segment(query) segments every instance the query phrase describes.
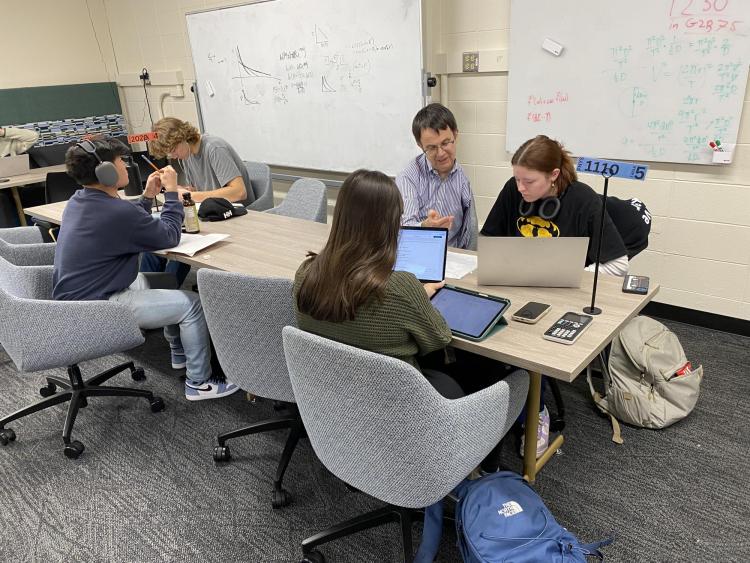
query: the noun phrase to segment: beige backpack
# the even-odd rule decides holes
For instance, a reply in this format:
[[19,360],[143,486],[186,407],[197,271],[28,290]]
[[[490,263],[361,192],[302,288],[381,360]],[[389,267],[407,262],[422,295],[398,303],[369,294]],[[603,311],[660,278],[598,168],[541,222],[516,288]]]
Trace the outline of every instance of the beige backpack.
[[611,418],[613,429],[612,441],[622,444],[618,420],[631,425],[654,429],[667,427],[688,415],[697,403],[703,372],[702,365],[692,369],[677,336],[661,323],[648,317],[638,315],[628,323],[613,342],[607,366],[602,366],[605,393],[601,396],[594,388],[589,369],[587,377],[592,396],[598,408]]

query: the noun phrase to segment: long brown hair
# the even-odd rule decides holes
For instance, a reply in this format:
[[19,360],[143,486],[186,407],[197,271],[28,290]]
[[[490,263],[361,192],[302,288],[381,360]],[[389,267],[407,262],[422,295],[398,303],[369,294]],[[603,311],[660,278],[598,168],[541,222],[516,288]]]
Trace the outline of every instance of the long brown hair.
[[575,166],[569,152],[557,141],[543,135],[538,135],[522,144],[514,154],[511,160],[511,165],[518,165],[550,175],[556,167],[560,169],[559,177],[555,182],[558,197],[571,183],[578,181]]
[[383,297],[386,286],[395,264],[401,215],[403,211],[403,202],[394,181],[383,173],[360,169],[347,176],[340,190],[334,211],[332,227],[327,243],[320,254],[308,253],[308,271],[296,297],[299,311],[319,320],[338,322],[354,319],[357,309],[364,304],[374,295],[379,299]]

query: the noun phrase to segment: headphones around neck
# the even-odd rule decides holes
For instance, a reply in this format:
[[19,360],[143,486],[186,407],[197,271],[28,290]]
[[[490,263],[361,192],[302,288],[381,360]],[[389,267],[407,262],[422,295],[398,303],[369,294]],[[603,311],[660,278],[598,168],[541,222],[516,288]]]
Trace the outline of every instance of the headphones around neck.
[[99,163],[95,169],[95,175],[98,181],[103,185],[108,187],[112,187],[116,186],[119,178],[119,173],[114,163],[102,161],[96,151],[96,147],[91,140],[86,139],[76,144],[76,146],[81,148],[85,152],[94,156]]
[[527,202],[521,198],[519,205],[519,214],[524,217],[528,217],[532,215],[537,215],[545,220],[551,220],[555,218],[559,212],[561,207],[561,202],[559,198],[555,196],[552,196],[532,202]]

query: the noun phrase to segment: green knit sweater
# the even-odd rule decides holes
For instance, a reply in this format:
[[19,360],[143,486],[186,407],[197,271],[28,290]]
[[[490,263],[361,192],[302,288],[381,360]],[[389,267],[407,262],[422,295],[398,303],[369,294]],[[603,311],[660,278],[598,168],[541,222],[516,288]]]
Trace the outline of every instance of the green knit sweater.
[[445,347],[451,340],[451,332],[441,314],[433,307],[422,285],[413,274],[405,272],[395,272],[390,276],[382,302],[373,296],[368,302],[357,310],[355,319],[341,322],[320,321],[298,311],[296,297],[308,269],[304,263],[296,273],[294,287],[294,302],[299,328],[332,340],[403,360],[419,369],[416,357]]

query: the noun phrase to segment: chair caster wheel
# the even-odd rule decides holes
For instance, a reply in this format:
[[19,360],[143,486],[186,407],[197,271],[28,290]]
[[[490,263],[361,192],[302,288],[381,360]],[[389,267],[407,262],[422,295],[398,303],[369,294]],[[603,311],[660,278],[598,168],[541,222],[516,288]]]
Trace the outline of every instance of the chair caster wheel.
[[56,390],[56,386],[52,383],[48,383],[45,387],[41,387],[39,390],[39,394],[43,397],[49,397],[55,394]]
[[314,550],[304,555],[304,557],[300,563],[325,563],[325,559],[322,553],[316,550]]
[[230,450],[228,446],[215,446],[213,456],[214,461],[219,462],[227,462],[231,460],[231,454]]
[[135,381],[142,381],[146,379],[145,372],[143,368],[141,367],[137,367],[132,370],[131,371],[131,378]]
[[287,490],[281,489],[276,489],[273,491],[272,502],[272,507],[275,509],[281,508],[288,505],[291,501],[291,496]]
[[152,412],[155,413],[164,410],[165,406],[163,399],[159,397],[154,397],[150,402],[150,407]]
[[10,442],[15,441],[16,435],[12,428],[6,428],[0,430],[0,445],[5,446]]
[[77,459],[83,452],[85,448],[81,442],[76,440],[69,443],[65,445],[64,452],[65,456],[70,459]]

